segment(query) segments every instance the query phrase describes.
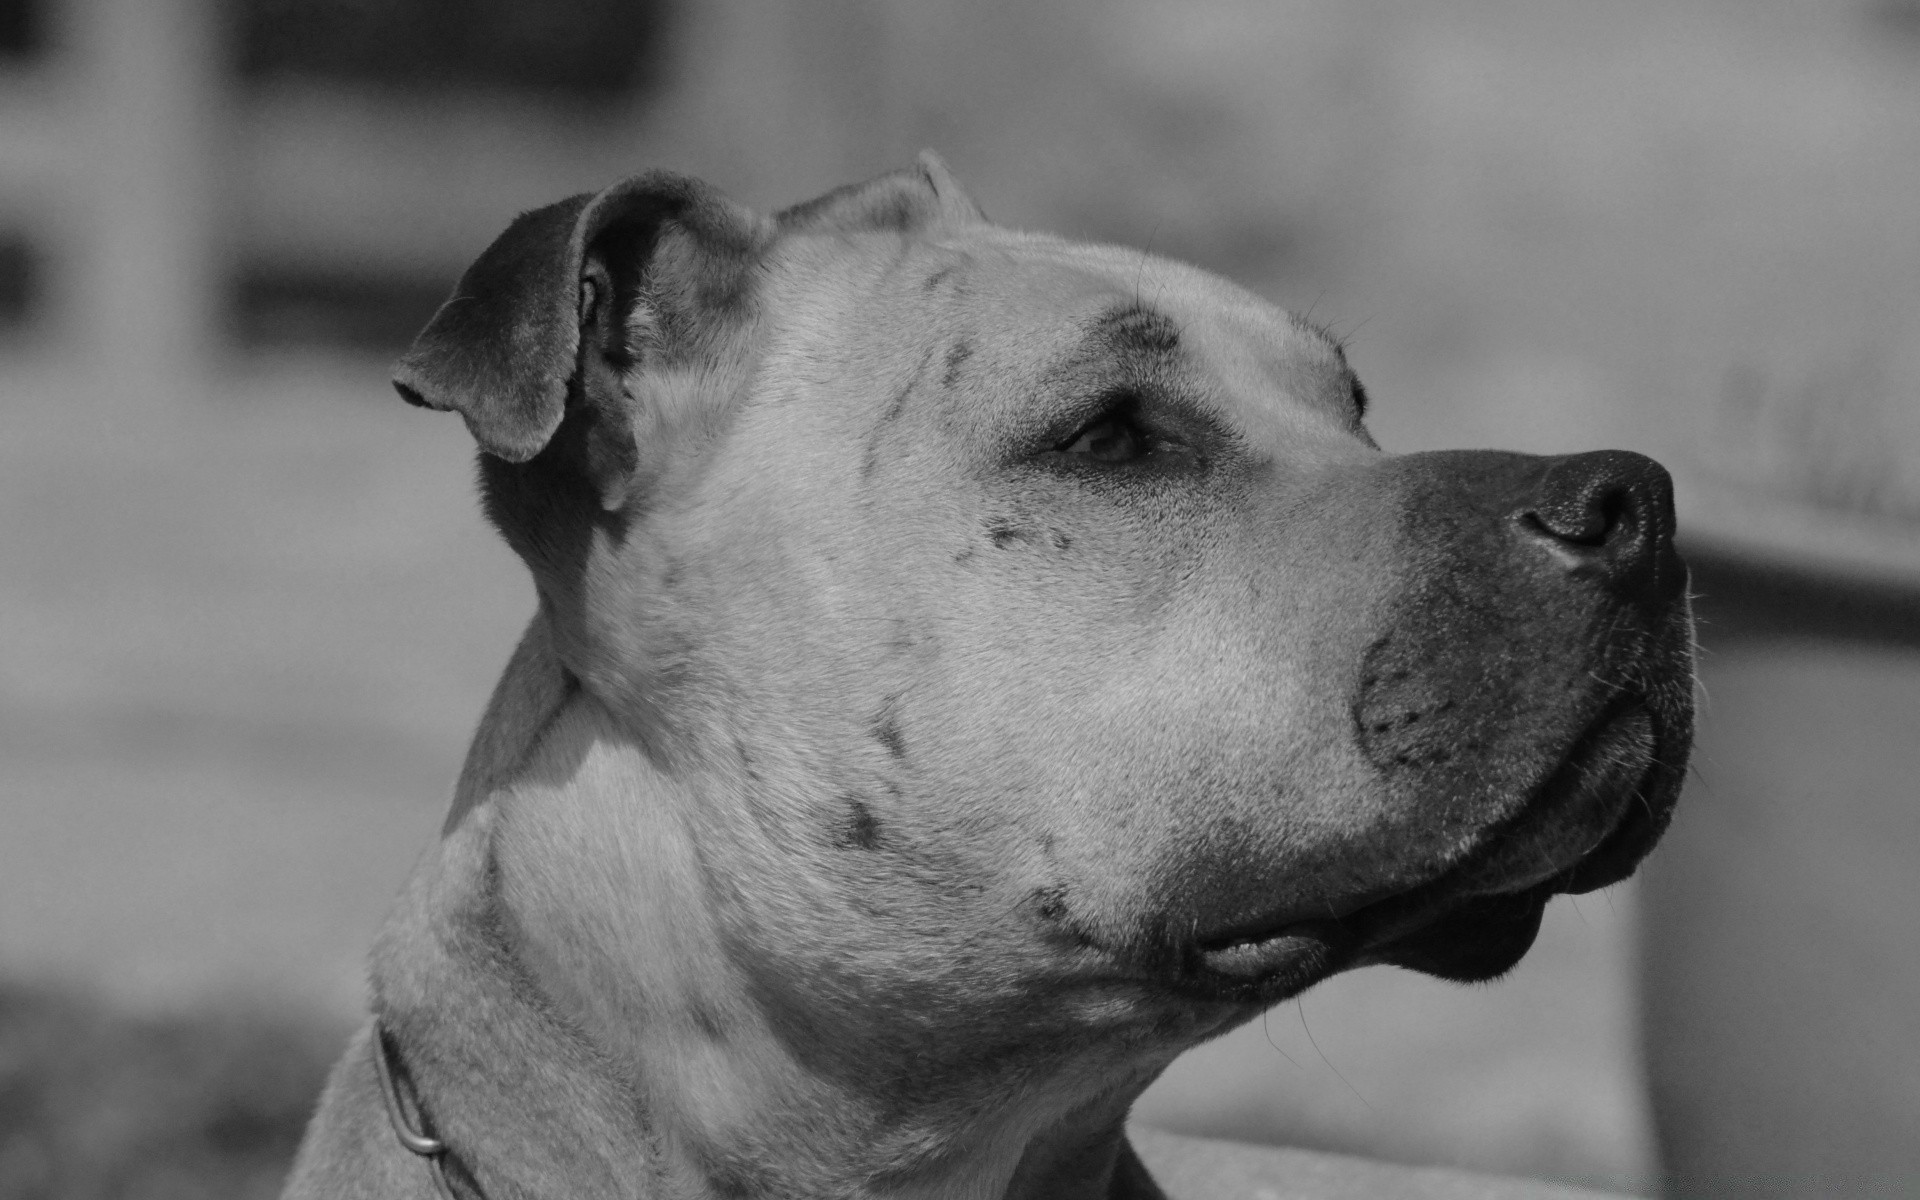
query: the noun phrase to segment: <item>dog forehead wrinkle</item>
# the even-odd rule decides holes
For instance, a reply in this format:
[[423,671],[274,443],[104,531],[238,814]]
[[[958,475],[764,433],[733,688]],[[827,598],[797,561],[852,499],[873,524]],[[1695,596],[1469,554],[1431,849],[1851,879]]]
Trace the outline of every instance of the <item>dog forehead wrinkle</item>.
[[1094,331],[1109,337],[1117,347],[1150,355],[1161,355],[1173,353],[1180,345],[1180,325],[1170,317],[1137,300],[1104,312],[1094,323]]
[[[1009,270],[996,278],[996,301],[1012,316],[1046,311],[1079,323],[1086,333],[1078,348],[1058,359],[1055,371],[1118,361],[1135,369],[1196,370],[1206,385],[1200,388],[1231,426],[1243,430],[1252,443],[1277,449],[1301,437],[1353,437],[1351,374],[1337,340],[1296,316],[1229,282],[1187,266],[1110,247],[1074,246],[1039,237],[995,246]],[[997,331],[1001,341],[1024,340],[1025,325],[1009,322]]]
[[1196,321],[1186,326],[1188,358],[1192,371],[1203,379],[1203,395],[1247,444],[1295,463],[1377,449],[1359,433],[1352,396],[1352,373],[1342,360],[1317,337],[1306,337],[1278,318],[1278,309],[1269,314],[1232,314],[1220,322]]

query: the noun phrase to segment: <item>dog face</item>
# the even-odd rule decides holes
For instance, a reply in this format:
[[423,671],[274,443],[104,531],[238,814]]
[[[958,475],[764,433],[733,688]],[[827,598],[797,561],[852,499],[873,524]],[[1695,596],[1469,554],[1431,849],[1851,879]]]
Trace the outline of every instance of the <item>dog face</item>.
[[522,218],[476,265],[400,370],[410,400],[463,411],[481,443],[488,510],[532,568],[565,666],[657,767],[694,795],[704,886],[729,952],[795,1043],[842,1061],[849,1047],[954,1033],[980,1057],[1106,1038],[1178,1048],[1349,966],[1385,961],[1465,980],[1502,973],[1528,948],[1547,898],[1624,878],[1660,833],[1679,788],[1691,725],[1690,625],[1665,472],[1622,451],[1546,458],[1488,452],[1388,455],[1363,430],[1365,396],[1336,341],[1217,277],[1129,250],[1079,245],[990,226],[933,162],[761,221],[686,180],[655,176]]

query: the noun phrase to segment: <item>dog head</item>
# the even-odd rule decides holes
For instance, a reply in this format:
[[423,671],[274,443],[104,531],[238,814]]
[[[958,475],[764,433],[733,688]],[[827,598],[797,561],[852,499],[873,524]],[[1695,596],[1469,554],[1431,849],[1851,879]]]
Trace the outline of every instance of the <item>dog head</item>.
[[1462,980],[1496,976],[1528,949],[1547,898],[1624,878],[1662,831],[1682,780],[1691,728],[1690,621],[1666,472],[1638,454],[1383,453],[1363,428],[1367,399],[1338,341],[1217,277],[1131,250],[1083,245],[994,226],[933,159],[763,219],[685,178],[654,174],[523,216],[477,261],[398,369],[407,400],[462,413],[480,446],[486,510],[533,572],[560,661],[661,774],[684,784],[718,936],[793,1042],[827,1062],[952,1031],[984,1062],[1013,1046],[1190,1043],[1348,966],[1387,961]]

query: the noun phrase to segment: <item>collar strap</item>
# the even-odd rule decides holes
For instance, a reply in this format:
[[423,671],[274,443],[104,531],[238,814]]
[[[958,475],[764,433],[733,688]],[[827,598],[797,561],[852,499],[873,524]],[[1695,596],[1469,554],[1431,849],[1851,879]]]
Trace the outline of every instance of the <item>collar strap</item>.
[[[452,1156],[448,1144],[433,1135],[430,1121],[386,1027],[376,1019],[372,1039],[373,1058],[383,1099],[392,1129],[403,1148],[427,1161],[437,1192],[444,1200],[461,1200],[448,1174],[447,1165]],[[422,1128],[416,1129],[409,1119],[401,1097],[403,1087]],[[469,1183],[468,1191],[479,1200],[480,1191]],[[470,1176],[455,1162],[455,1168],[470,1181]]]

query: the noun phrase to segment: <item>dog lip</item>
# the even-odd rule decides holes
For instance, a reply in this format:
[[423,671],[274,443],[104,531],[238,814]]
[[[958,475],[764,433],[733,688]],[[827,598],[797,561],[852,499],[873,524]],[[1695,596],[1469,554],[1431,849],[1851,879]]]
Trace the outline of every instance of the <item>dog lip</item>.
[[1289,994],[1342,969],[1383,960],[1379,955],[1397,942],[1413,936],[1468,901],[1520,898],[1530,893],[1559,891],[1555,881],[1519,886],[1509,891],[1484,892],[1462,887],[1463,867],[1457,866],[1422,882],[1349,907],[1343,916],[1292,920],[1267,926],[1265,933],[1196,943],[1195,960],[1203,972],[1231,988],[1255,988],[1266,993],[1276,987]]
[[1555,891],[1572,895],[1584,894],[1626,879],[1656,843],[1670,818],[1683,775],[1680,769],[1662,763],[1657,753],[1632,790],[1632,800],[1619,820],[1596,845],[1552,881]]
[[[1563,760],[1512,818],[1490,829],[1479,849],[1421,882],[1349,897],[1324,907],[1321,915],[1276,914],[1236,922],[1193,940],[1194,961],[1204,972],[1232,985],[1266,985],[1282,976],[1327,975],[1342,967],[1370,960],[1391,944],[1416,934],[1464,901],[1572,891],[1594,867],[1613,875],[1599,860],[1612,858],[1620,844],[1652,839],[1637,829],[1638,806],[1626,807],[1602,834],[1546,878],[1523,877],[1485,886],[1475,877],[1497,859],[1516,832],[1531,820],[1541,820],[1540,805],[1553,803],[1552,793],[1615,733],[1638,715],[1657,720],[1640,697],[1627,694],[1608,704],[1569,745]],[[1650,763],[1628,790],[1629,795],[1642,795],[1659,769]]]
[[1352,919],[1358,925],[1354,964],[1384,961],[1394,945],[1412,938],[1465,905],[1493,902],[1520,902],[1531,896],[1543,905],[1552,895],[1590,890],[1625,877],[1657,838],[1672,801],[1655,793],[1676,790],[1655,752],[1625,784],[1608,790],[1619,794],[1606,827],[1558,865],[1558,870],[1530,870],[1489,882],[1484,876],[1517,837],[1525,837],[1529,823],[1552,817],[1541,812],[1541,805],[1552,805],[1569,774],[1584,770],[1594,755],[1606,752],[1610,741],[1638,721],[1651,721],[1658,742],[1661,715],[1641,697],[1628,695],[1608,705],[1573,743],[1559,766],[1514,817],[1492,831],[1480,849],[1420,887],[1363,910]]
[[1255,917],[1238,920],[1192,938],[1193,957],[1206,971],[1237,980],[1253,980],[1265,975],[1301,952],[1344,954],[1360,947],[1365,923],[1357,919],[1363,913],[1403,895],[1430,887],[1432,880],[1381,888],[1322,905],[1311,915],[1299,912],[1263,913]]
[[1533,791],[1514,816],[1489,832],[1479,849],[1445,873],[1463,895],[1496,895],[1522,891],[1544,882],[1562,880],[1614,838],[1629,821],[1634,798],[1647,787],[1654,768],[1650,752],[1657,720],[1639,696],[1625,695],[1606,705],[1569,746],[1558,765]]
[[1208,931],[1195,934],[1191,940],[1204,954],[1263,942],[1273,938],[1290,935],[1291,931],[1337,924],[1363,909],[1381,901],[1425,885],[1424,880],[1417,883],[1381,888],[1316,905],[1307,910],[1267,910],[1221,924]]
[[1372,943],[1377,912],[1393,910],[1405,896],[1430,892],[1437,880],[1428,880],[1413,884],[1380,889],[1325,906],[1323,915],[1268,914],[1256,921],[1242,921],[1192,941],[1194,960],[1206,972],[1240,982],[1262,981],[1290,964],[1298,970],[1300,960],[1321,961],[1329,972]]
[[1207,975],[1232,985],[1266,985],[1283,976],[1297,980],[1296,987],[1303,987],[1345,965],[1360,945],[1353,929],[1339,918],[1323,918],[1294,921],[1260,936],[1196,946],[1197,965]]

